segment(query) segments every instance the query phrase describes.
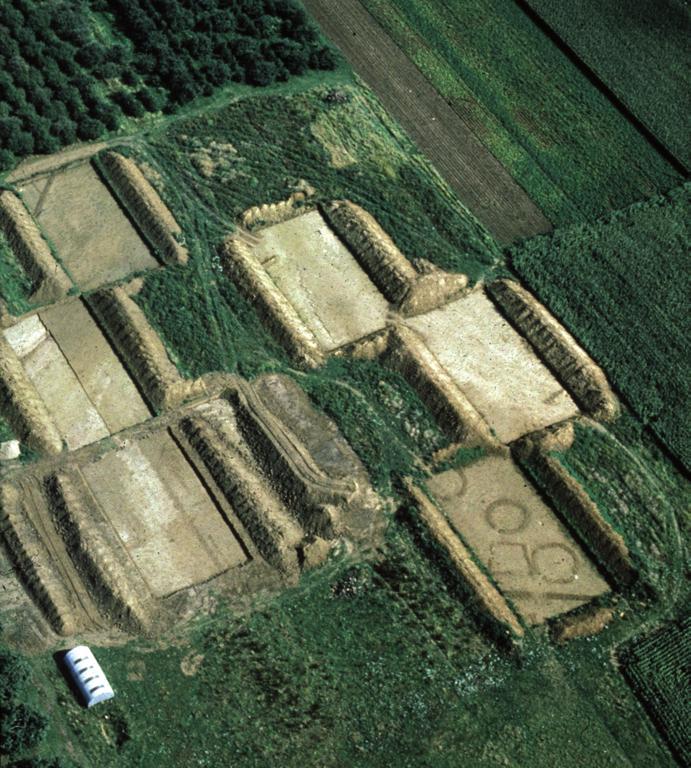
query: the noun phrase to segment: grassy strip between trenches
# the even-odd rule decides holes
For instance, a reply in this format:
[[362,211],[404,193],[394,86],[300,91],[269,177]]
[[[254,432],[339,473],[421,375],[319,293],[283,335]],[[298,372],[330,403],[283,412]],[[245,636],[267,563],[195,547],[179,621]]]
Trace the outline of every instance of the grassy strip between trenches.
[[13,314],[17,315],[28,311],[30,307],[28,299],[32,292],[33,288],[31,281],[22,268],[17,262],[4,235],[0,231],[0,297],[6,304],[9,311]]
[[471,0],[460,3],[443,0],[362,0],[365,6],[454,108],[469,119],[480,138],[556,226],[586,221],[678,184],[681,179],[560,49],[530,21],[515,3],[504,0]]
[[567,450],[556,454],[560,461],[585,488],[604,516],[624,537],[632,553],[636,567],[645,583],[653,587],[662,602],[671,607],[689,597],[684,573],[689,568],[688,525],[684,510],[691,507],[691,492],[688,485],[641,427],[640,423],[628,413],[624,413],[616,423],[607,426],[576,424],[574,444]]
[[671,151],[687,168],[691,167],[691,155],[686,118],[691,86],[688,64],[687,40],[691,22],[687,5],[676,0],[666,0],[653,4],[643,0],[630,0],[626,3],[612,3],[605,0],[584,0],[567,6],[559,0],[527,0],[528,3],[626,105]]
[[687,468],[691,467],[691,433],[686,415],[691,408],[688,372],[689,363],[688,340],[691,334],[687,303],[691,288],[688,266],[688,255],[690,243],[691,184],[687,184],[664,196],[659,196],[617,212],[603,220],[557,232],[550,236],[533,238],[511,252],[511,263],[522,279],[568,328],[603,368],[613,384],[630,404],[637,416],[648,425]]

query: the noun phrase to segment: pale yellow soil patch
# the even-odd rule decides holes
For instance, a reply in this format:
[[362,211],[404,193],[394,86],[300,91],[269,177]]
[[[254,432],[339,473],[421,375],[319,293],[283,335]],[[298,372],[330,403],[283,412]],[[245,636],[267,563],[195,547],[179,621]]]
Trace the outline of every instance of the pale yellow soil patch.
[[262,230],[259,244],[255,246],[254,253],[279,289],[291,303],[302,320],[313,333],[324,350],[329,351],[381,329],[386,323],[388,304],[347,248],[330,229],[317,210]]
[[573,609],[608,591],[608,586],[577,544],[509,458],[492,456],[481,460],[465,468],[446,471],[428,480],[427,485],[452,524],[487,567],[501,590],[513,603],[528,623],[537,624],[551,617]]
[[81,385],[77,377],[57,344],[37,315],[32,315],[5,331],[5,337],[18,355],[27,374],[46,405],[60,433],[71,450],[108,436],[109,430]]
[[184,456],[167,431],[161,431],[128,444],[82,469],[83,475],[143,577],[155,595],[161,597],[209,579],[232,567],[243,563],[246,558],[240,545]]
[[85,163],[37,180],[29,181],[19,187],[25,202],[57,249],[58,255],[81,289],[90,289],[123,278],[134,272],[155,268],[158,264],[126,216],[90,164]]
[[150,413],[135,386],[82,302],[76,300],[68,303],[49,308],[40,313],[41,320],[58,344],[90,400],[96,408],[111,433],[119,431],[149,418]]
[[426,344],[503,443],[510,442],[527,433],[575,415],[579,411],[574,402],[539,359],[525,340],[503,319],[483,292],[476,291],[437,310],[405,320],[406,324],[420,335]]

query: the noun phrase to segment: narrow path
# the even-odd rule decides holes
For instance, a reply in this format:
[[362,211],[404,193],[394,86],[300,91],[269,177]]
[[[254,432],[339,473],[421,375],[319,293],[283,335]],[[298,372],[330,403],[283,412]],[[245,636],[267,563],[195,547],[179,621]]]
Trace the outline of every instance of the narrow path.
[[501,244],[551,230],[550,223],[523,190],[480,141],[467,123],[453,110],[412,62],[357,0],[304,0],[304,4],[326,34],[341,50],[353,68],[371,87],[387,109],[400,123],[449,184],[460,199]]

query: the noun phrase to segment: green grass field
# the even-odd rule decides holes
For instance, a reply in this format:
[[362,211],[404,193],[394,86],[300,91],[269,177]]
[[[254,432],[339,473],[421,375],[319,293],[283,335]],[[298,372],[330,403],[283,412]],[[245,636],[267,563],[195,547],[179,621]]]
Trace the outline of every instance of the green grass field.
[[364,5],[455,109],[469,119],[479,137],[556,226],[586,221],[678,184],[681,178],[647,143],[547,36],[546,37],[511,0],[496,0],[453,3],[448,0],[362,0]]
[[11,314],[21,314],[29,309],[28,299],[32,292],[33,287],[31,281],[14,257],[4,236],[0,231],[0,299],[4,301]]
[[689,73],[687,42],[691,25],[686,4],[675,0],[652,3],[642,0],[614,3],[603,0],[584,0],[567,6],[558,0],[526,0],[540,16],[648,129],[654,134],[688,170],[691,166],[691,149],[686,122],[691,90],[691,77]]
[[688,376],[689,355],[687,342],[691,329],[686,305],[691,288],[688,267],[688,253],[691,240],[689,225],[691,185],[687,184],[662,197],[657,197],[615,213],[606,219],[556,232],[551,236],[534,238],[512,251],[511,262],[521,278],[569,329],[603,368],[612,382],[642,421],[649,426],[687,468],[691,466],[691,434],[683,415],[688,413],[691,403]]
[[625,411],[615,423],[606,428],[594,422],[576,424],[574,443],[568,450],[554,454],[586,490],[605,518],[624,538],[631,553],[636,571],[644,584],[653,589],[657,599],[671,611],[689,599],[685,575],[691,563],[688,544],[689,522],[684,510],[691,508],[691,488],[675,470],[637,419]]
[[[623,764],[648,768],[672,765],[621,677],[613,673],[606,649],[591,643],[586,656],[593,675],[585,680],[539,636],[531,640],[518,659],[499,652],[482,636],[452,588],[421,554],[404,525],[390,535],[387,557],[379,564],[353,566],[341,559],[303,579],[301,586],[259,607],[251,616],[231,616],[221,605],[215,615],[199,621],[188,636],[180,637],[166,650],[139,642],[123,648],[98,648],[97,654],[117,689],[117,699],[91,712],[78,708],[49,657],[37,661],[36,674],[53,721],[43,747],[46,752],[72,750],[80,765],[115,767],[170,765],[261,767],[269,765],[389,768],[393,754],[397,765],[423,768],[450,768],[463,764],[486,768],[505,765],[548,768],[558,753],[565,768],[587,765],[597,768],[617,768]],[[199,656],[197,671],[188,678],[180,667]],[[616,698],[617,710],[603,719],[601,709]]]

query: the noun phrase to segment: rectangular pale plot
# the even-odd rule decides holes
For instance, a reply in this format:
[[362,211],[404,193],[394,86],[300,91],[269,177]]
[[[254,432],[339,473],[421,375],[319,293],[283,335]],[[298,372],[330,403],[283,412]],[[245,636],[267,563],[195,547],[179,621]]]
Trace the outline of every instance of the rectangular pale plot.
[[147,419],[150,415],[149,411],[132,381],[98,327],[82,302],[78,300],[52,307],[40,313],[40,318],[61,349],[91,402],[96,408],[110,432],[114,433]]
[[85,163],[24,184],[20,187],[24,200],[45,233],[55,245],[59,257],[81,289],[91,289],[123,278],[132,273],[154,268],[159,265],[131,223],[90,164]]
[[27,374],[45,403],[60,433],[70,449],[76,449],[147,419],[150,413],[129,376],[82,302],[77,299],[46,309],[25,319],[5,330],[5,336],[21,361]]
[[502,442],[511,442],[522,435],[575,415],[578,411],[574,402],[539,359],[528,344],[501,316],[482,291],[476,292],[436,310],[406,320],[407,325],[419,334],[434,355]]
[[81,469],[94,496],[109,519],[132,559],[154,594],[161,597],[209,579],[247,560],[243,549],[183,454],[168,432],[162,431],[129,443],[121,449],[107,454],[97,461]]
[[253,252],[279,289],[293,306],[302,320],[313,333],[324,351],[329,351],[368,335],[384,327],[389,305],[347,248],[330,229],[318,211],[314,211],[262,230]]
[[510,599],[527,622],[531,624],[540,623],[551,617],[573,609],[608,591],[608,586],[584,553],[509,458],[492,456],[463,468],[446,471],[427,480],[428,487],[452,524],[487,567],[501,591]]
[[76,375],[55,341],[37,315],[33,315],[5,331],[6,338],[20,359],[29,378],[42,398],[60,433],[70,449],[75,449],[109,435],[108,428],[81,385]]

